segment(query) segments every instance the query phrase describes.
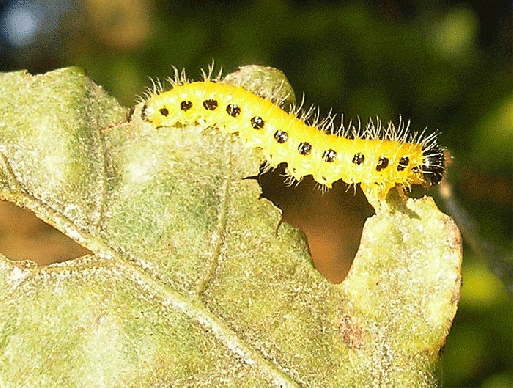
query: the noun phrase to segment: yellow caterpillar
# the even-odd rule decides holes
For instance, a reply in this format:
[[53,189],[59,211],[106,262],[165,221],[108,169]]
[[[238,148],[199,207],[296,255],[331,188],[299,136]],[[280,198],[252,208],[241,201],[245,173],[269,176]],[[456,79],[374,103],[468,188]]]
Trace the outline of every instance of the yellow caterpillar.
[[172,89],[164,92],[155,89],[149,96],[142,110],[143,120],[152,124],[156,127],[200,123],[210,126],[215,124],[222,132],[237,133],[248,146],[261,148],[270,167],[275,167],[282,163],[287,163],[287,175],[298,181],[310,174],[320,184],[330,188],[333,182],[340,180],[353,185],[360,184],[370,203],[374,204],[385,198],[390,189],[396,186],[407,188],[416,184],[430,186],[440,183],[444,169],[443,151],[438,147],[435,134],[422,138],[420,134],[409,134],[407,126],[401,125],[397,129],[391,122],[385,130],[370,122],[361,134],[353,127],[333,131],[333,119],[329,117],[320,123],[307,124],[308,114],[298,118],[296,112],[286,112],[269,99],[265,99],[241,87],[213,81],[206,75],[204,82],[188,82],[183,75],[172,83]]

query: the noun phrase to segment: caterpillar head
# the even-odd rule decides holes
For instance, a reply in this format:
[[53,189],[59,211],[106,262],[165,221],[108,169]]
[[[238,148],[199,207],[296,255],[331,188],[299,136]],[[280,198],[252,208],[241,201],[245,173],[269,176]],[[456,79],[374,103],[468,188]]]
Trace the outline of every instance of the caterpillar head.
[[437,185],[441,182],[443,175],[445,166],[444,165],[444,155],[443,150],[439,148],[438,144],[435,144],[423,149],[422,153],[423,157],[422,173],[424,184],[428,186],[432,186]]

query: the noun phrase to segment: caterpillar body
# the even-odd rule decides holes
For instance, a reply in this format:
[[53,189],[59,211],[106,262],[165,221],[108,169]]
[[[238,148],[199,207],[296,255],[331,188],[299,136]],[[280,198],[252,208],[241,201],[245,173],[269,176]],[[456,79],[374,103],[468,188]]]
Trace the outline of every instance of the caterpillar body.
[[360,184],[370,203],[374,205],[384,199],[391,188],[398,186],[408,189],[412,185],[432,186],[440,183],[444,169],[444,154],[437,144],[435,133],[425,137],[421,134],[408,134],[408,127],[401,123],[397,128],[391,123],[384,129],[370,122],[362,132],[351,126],[334,131],[333,117],[308,124],[309,113],[298,118],[298,111],[287,112],[269,99],[263,98],[240,86],[213,81],[206,75],[204,82],[188,82],[184,76],[172,82],[172,90],[162,92],[159,87],[151,92],[142,109],[142,118],[156,127],[200,123],[210,126],[215,124],[222,132],[237,133],[248,146],[262,149],[268,165],[273,168],[282,163],[287,163],[287,175],[298,181],[310,174],[320,184],[330,188],[333,182],[340,180],[352,185]]

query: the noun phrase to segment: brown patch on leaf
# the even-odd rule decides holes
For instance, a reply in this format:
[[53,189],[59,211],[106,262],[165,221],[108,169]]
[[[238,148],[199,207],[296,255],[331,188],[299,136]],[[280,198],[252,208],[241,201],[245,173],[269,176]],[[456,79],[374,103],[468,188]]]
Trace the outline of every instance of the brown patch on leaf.
[[360,349],[363,344],[363,332],[361,327],[358,322],[354,321],[352,317],[348,315],[343,313],[340,320],[338,327],[340,333],[343,341],[351,349]]

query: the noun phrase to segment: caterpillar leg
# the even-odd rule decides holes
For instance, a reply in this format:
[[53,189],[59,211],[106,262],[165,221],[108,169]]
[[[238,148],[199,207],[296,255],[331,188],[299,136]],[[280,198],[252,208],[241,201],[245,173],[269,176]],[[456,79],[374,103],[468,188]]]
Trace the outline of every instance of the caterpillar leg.
[[383,208],[386,202],[386,197],[388,193],[396,184],[381,184],[373,183],[369,185],[367,184],[361,183],[361,187],[363,191],[366,196],[368,201],[374,208],[376,212]]

